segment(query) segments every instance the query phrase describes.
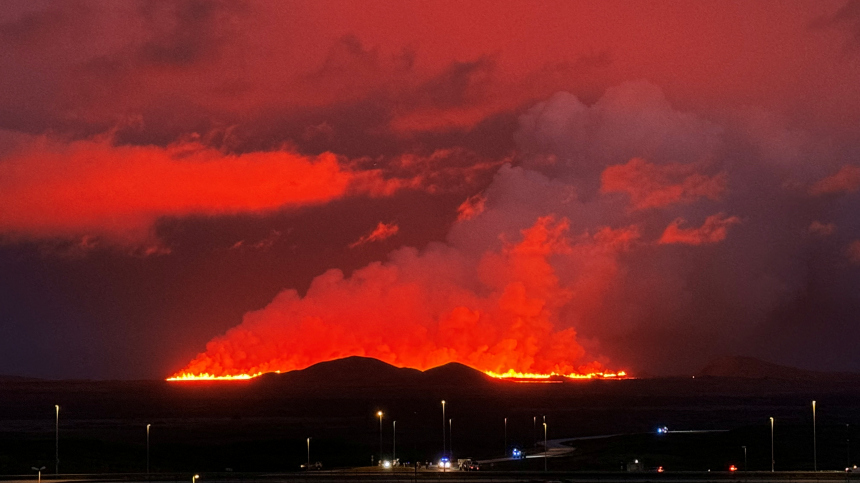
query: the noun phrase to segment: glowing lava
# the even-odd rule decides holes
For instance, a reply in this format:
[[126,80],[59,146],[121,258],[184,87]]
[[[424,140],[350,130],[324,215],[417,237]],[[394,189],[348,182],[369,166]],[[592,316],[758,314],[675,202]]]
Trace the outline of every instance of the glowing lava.
[[483,371],[488,375],[494,378],[516,380],[544,380],[554,378],[562,378],[579,380],[592,379],[612,379],[614,378],[623,379],[628,377],[625,371],[611,372],[593,372],[582,374],[574,373],[568,374],[552,373],[548,374],[532,373],[526,373],[518,372],[511,370],[504,373],[498,373],[490,371]]
[[226,375],[218,376],[208,373],[194,374],[182,372],[165,379],[168,381],[197,381],[228,380],[232,381],[239,380],[248,380],[259,376],[263,374],[262,371],[254,374],[248,374]]
[[[499,373],[491,371],[481,371],[489,376],[498,379],[519,382],[547,382],[551,379],[566,379],[579,380],[602,379],[626,379],[628,377],[625,371],[611,372],[595,372],[584,374],[560,374],[555,372],[548,374],[516,372],[512,369],[503,373]],[[249,380],[260,376],[265,373],[261,372],[251,374],[243,374],[218,376],[207,373],[196,374],[182,372],[166,379],[166,381],[230,381]],[[279,374],[282,371],[272,371]]]

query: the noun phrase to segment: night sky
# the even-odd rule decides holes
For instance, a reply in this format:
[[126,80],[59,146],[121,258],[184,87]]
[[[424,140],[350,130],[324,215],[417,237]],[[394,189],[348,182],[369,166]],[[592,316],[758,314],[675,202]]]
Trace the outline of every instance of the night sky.
[[860,1],[555,2],[371,1],[0,1],[0,374],[49,378],[160,379],[181,371],[222,375],[298,369],[331,358],[362,355],[421,370],[455,360],[485,371],[556,372],[617,371],[661,375],[693,373],[715,357],[740,354],[807,369],[860,372]]

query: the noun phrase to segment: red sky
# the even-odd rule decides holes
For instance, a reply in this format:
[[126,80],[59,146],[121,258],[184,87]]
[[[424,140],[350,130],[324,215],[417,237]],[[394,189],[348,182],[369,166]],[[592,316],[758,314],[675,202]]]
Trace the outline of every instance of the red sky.
[[717,356],[739,354],[816,369],[860,371],[852,340],[858,340],[860,209],[860,1],[432,2],[408,1],[206,2],[8,1],[0,15],[0,363],[0,373],[46,377],[160,378],[186,368],[221,373],[296,368],[333,357],[359,354],[420,368],[454,360],[491,370],[584,370],[597,367],[661,374],[690,373]]

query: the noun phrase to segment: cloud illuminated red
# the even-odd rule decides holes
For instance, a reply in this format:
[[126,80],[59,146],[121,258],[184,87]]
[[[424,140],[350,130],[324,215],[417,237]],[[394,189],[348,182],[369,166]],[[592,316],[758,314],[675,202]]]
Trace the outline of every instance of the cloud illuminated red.
[[833,175],[826,177],[816,182],[810,189],[810,194],[817,195],[852,192],[857,191],[860,187],[860,166],[850,165],[846,165]]
[[698,173],[696,166],[674,163],[658,166],[639,158],[634,158],[625,164],[606,167],[601,176],[601,191],[605,193],[622,192],[628,194],[633,209],[659,208],[678,203],[691,203],[701,198],[719,200],[726,188],[726,173],[709,176]]
[[391,237],[397,234],[399,230],[397,223],[387,223],[379,222],[377,226],[368,234],[363,236],[356,241],[349,245],[350,249],[366,243],[381,241]]
[[87,140],[64,144],[42,138],[21,148],[0,163],[0,202],[5,208],[0,214],[0,231],[23,237],[44,237],[98,235],[121,241],[138,242],[151,236],[155,220],[166,216],[254,214],[323,203],[352,194],[385,196],[414,183],[407,180],[384,180],[378,171],[355,172],[343,167],[335,155],[327,153],[311,158],[286,151],[255,152],[232,155],[192,142],[180,142],[164,148],[153,146],[115,146],[104,140]]
[[675,219],[665,230],[661,236],[658,243],[663,244],[679,244],[698,245],[714,243],[722,241],[726,238],[729,226],[740,223],[739,217],[728,217],[723,213],[718,213],[708,217],[700,227],[688,228],[681,228],[687,222],[682,218]]

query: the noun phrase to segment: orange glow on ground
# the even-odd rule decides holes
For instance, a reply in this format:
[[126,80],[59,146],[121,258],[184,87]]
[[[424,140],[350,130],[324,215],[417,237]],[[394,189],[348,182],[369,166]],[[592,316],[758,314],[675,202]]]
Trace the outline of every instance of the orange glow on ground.
[[185,373],[179,373],[166,379],[168,381],[201,381],[224,380],[248,380],[259,376],[263,374],[262,372],[251,374],[245,374],[229,375],[217,376],[209,373],[195,374]]
[[[579,380],[602,379],[628,379],[629,377],[625,371],[612,372],[596,372],[585,374],[562,374],[554,373],[546,374],[517,372],[512,369],[503,373],[498,373],[491,371],[482,371],[487,375],[496,379],[507,380],[517,382],[559,382],[564,379]],[[260,376],[265,373],[261,372],[253,374],[243,374],[216,376],[208,373],[196,374],[182,372],[174,375],[166,379],[166,381],[228,381],[249,380]],[[277,374],[281,371],[273,371]]]
[[570,379],[577,380],[600,379],[625,379],[629,378],[625,371],[611,372],[594,372],[583,374],[573,373],[569,374],[549,373],[551,374],[529,373],[516,372],[512,369],[504,373],[497,373],[490,371],[483,371],[488,375],[495,378],[506,380],[511,380],[521,382],[539,382],[548,381],[551,379]]

